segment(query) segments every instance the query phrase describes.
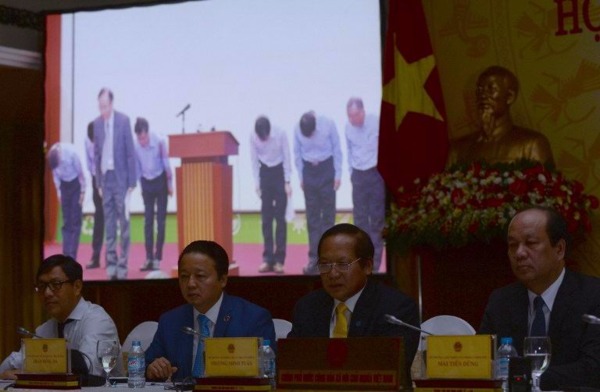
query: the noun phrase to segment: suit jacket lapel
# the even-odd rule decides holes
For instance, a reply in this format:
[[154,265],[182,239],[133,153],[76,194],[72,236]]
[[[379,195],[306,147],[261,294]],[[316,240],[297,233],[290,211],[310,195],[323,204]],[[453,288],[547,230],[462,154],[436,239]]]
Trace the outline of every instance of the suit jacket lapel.
[[566,316],[570,313],[569,310],[573,303],[571,298],[573,291],[577,289],[577,283],[571,273],[567,270],[565,273],[563,281],[558,290],[556,295],[550,317],[550,321],[548,330],[548,334],[551,338],[556,337],[560,334],[561,329],[560,327],[563,323]]
[[[529,301],[527,289],[522,285],[518,285],[518,288],[515,294],[514,306],[511,307],[510,317],[511,321],[510,325],[512,325],[514,329],[511,333],[513,338],[513,344],[519,353],[522,354],[524,338],[528,335],[528,321]],[[502,338],[499,335],[498,338]]]
[[324,292],[324,297],[323,306],[318,307],[315,311],[314,315],[315,335],[317,337],[330,337],[330,332],[331,318],[333,313],[334,305],[334,301],[332,297],[325,293]]
[[[179,334],[181,337],[179,348],[182,352],[182,359],[183,363],[179,364],[176,364],[176,366],[180,366],[191,371],[192,367],[193,352],[194,350],[193,336],[179,331],[174,331],[175,334]],[[183,325],[181,326],[188,326],[192,328],[194,327],[193,305],[189,305],[185,313],[184,312]]]
[[226,335],[229,324],[232,320],[233,317],[232,312],[232,306],[230,298],[227,294],[223,293],[223,298],[219,312],[217,321],[215,327],[213,337],[225,337]]
[[367,279],[367,283],[356,304],[353,312],[351,318],[348,335],[354,337],[361,336],[365,336],[367,332],[366,329],[369,323],[368,322],[371,316],[373,308],[373,304],[377,302],[373,299],[376,295],[376,286]]

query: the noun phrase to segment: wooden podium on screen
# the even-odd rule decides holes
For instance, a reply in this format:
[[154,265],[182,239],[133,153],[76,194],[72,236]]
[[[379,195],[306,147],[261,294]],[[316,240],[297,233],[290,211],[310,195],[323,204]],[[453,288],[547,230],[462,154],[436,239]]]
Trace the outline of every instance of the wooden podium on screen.
[[[180,253],[186,245],[195,240],[212,240],[219,243],[227,252],[229,256],[233,261],[232,206],[232,181],[233,169],[228,163],[228,155],[238,155],[238,143],[234,136],[228,131],[216,131],[214,132],[173,135],[169,135],[169,156],[181,158],[181,166],[176,169],[177,197],[178,243]],[[230,274],[235,274],[236,269],[230,267]]]

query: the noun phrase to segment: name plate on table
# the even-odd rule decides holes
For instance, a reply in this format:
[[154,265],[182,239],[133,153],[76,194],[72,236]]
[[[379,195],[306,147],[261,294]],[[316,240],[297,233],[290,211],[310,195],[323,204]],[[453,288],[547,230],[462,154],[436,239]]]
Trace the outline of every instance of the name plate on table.
[[52,339],[23,339],[24,355],[23,369],[24,373],[65,373],[70,372],[69,354],[65,338],[54,338]]
[[63,390],[68,390],[79,389],[81,388],[79,375],[69,373],[55,374],[44,374],[22,373],[17,375],[17,379],[15,382],[15,388],[24,389]]
[[493,371],[492,362],[495,344],[495,335],[461,335],[441,336],[427,336],[426,373],[428,378],[447,379],[491,379],[493,376]]
[[411,387],[406,378],[406,373],[404,365],[404,347],[402,337],[358,337],[342,339],[318,338],[291,338],[278,340],[277,367],[277,390],[310,390],[375,391],[379,390],[390,391]]
[[502,392],[502,380],[494,380],[488,379],[484,380],[476,379],[448,379],[444,380],[438,379],[433,379],[431,380],[414,380],[416,387],[413,392]]
[[255,337],[238,337],[236,338],[207,338],[205,341],[205,377],[221,377],[225,376],[236,377],[258,377],[260,374],[258,351],[262,339]]

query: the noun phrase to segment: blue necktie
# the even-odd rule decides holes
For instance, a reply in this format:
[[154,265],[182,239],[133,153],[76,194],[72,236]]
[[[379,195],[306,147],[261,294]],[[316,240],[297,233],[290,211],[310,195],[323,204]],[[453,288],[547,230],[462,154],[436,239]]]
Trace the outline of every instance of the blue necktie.
[[546,327],[545,316],[543,311],[544,301],[541,296],[537,296],[533,301],[535,314],[534,319],[531,326],[530,336],[545,336],[547,335],[546,331]]
[[204,338],[210,337],[210,320],[204,314],[199,314],[197,318],[200,329],[201,336],[199,337],[198,342],[197,349],[192,371],[192,375],[197,378],[204,376]]

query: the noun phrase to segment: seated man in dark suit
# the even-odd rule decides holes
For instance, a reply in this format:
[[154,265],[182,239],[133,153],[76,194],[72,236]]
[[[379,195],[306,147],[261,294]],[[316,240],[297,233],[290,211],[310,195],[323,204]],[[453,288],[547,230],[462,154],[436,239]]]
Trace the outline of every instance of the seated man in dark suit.
[[229,260],[227,253],[219,244],[211,241],[193,241],[183,250],[178,260],[179,284],[183,296],[188,303],[165,313],[160,317],[157,331],[151,344],[145,354],[145,358],[147,366],[146,375],[148,379],[166,379],[172,375],[174,379],[181,379],[191,376],[197,377],[203,375],[203,357],[196,352],[202,353],[203,347],[202,339],[183,332],[182,328],[189,327],[206,337],[260,337],[270,340],[273,346],[275,339],[274,325],[270,314],[267,310],[238,297],[227,295],[223,290],[227,283]]
[[554,210],[543,207],[533,207],[520,212],[513,217],[508,230],[508,254],[513,272],[519,281],[496,290],[491,295],[478,333],[495,334],[499,337],[511,337],[519,354],[523,354],[523,343],[526,336],[546,335],[550,337],[552,349],[550,366],[541,376],[541,388],[554,390],[577,386],[600,388],[600,326],[587,324],[582,321],[582,314],[600,315],[600,280],[565,269],[565,254],[569,248],[570,238],[565,220]]
[[369,279],[373,268],[374,247],[369,235],[359,227],[349,224],[338,224],[327,230],[322,236],[318,245],[318,260],[317,267],[320,272],[323,288],[313,292],[300,299],[294,309],[292,330],[287,337],[332,337],[395,336],[404,337],[406,370],[408,375],[418,345],[419,333],[409,328],[390,324],[385,319],[385,315],[390,314],[409,324],[419,327],[419,316],[416,304],[411,298],[396,290]]

